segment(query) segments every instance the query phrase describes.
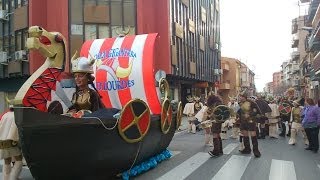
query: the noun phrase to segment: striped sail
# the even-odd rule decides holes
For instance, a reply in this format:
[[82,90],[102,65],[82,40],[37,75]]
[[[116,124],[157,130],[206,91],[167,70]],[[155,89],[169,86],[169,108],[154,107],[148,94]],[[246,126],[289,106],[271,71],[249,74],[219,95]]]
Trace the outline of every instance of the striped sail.
[[98,39],[87,41],[84,43],[81,49],[80,56],[90,58],[90,56],[96,59],[95,68],[95,84],[104,104],[108,108],[116,108],[121,109],[126,103],[132,99],[138,98],[146,102],[150,109],[152,114],[160,114],[161,110],[161,106],[155,84],[154,62],[154,45],[157,34],[145,34],[141,35],[102,39]]

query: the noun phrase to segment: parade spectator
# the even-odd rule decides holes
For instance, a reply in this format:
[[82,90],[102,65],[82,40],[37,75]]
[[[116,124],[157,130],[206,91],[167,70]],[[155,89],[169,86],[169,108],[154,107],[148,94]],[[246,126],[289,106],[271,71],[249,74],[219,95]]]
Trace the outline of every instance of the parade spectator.
[[319,133],[319,129],[320,113],[319,107],[316,106],[312,98],[307,98],[305,102],[305,107],[302,116],[304,117],[302,123],[303,127],[304,127],[309,141],[309,145],[306,149],[306,150],[310,150],[316,153],[318,152],[319,146],[319,136],[318,138]]

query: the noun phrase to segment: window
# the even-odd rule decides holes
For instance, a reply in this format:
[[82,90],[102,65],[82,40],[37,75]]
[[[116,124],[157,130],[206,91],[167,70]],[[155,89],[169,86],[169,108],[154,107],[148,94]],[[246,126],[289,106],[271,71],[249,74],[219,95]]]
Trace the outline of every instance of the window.
[[97,38],[106,38],[110,37],[109,25],[98,25],[98,31],[99,37]]
[[97,37],[97,30],[96,25],[88,24],[86,24],[85,27],[85,40],[89,40],[96,39]]

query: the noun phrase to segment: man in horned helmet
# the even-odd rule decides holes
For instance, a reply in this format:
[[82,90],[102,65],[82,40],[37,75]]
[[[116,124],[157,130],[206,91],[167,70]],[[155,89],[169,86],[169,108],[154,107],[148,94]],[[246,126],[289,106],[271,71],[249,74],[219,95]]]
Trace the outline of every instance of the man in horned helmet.
[[258,141],[256,131],[256,122],[258,118],[259,118],[261,113],[257,104],[253,101],[248,99],[246,91],[245,91],[241,93],[240,94],[240,108],[238,111],[237,115],[240,120],[240,129],[243,136],[243,139],[244,149],[239,151],[243,154],[250,154],[251,152],[250,142],[249,139],[249,135],[251,136],[252,146],[253,152],[256,158],[261,156],[261,154],[258,148]]
[[213,150],[208,152],[212,157],[217,156],[223,155],[222,140],[220,136],[222,122],[216,121],[214,118],[214,111],[213,113],[214,108],[218,106],[218,105],[222,105],[222,100],[219,96],[215,95],[209,95],[207,101],[207,105],[208,107],[206,115],[207,116],[207,120],[212,120],[212,124],[211,131],[212,132],[214,149]]

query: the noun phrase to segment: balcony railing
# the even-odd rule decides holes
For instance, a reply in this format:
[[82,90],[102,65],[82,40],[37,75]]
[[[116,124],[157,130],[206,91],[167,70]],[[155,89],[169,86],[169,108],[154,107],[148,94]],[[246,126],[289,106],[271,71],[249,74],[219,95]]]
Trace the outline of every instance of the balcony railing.
[[224,71],[229,71],[230,69],[229,64],[227,63],[222,63],[221,65],[221,69]]
[[297,48],[299,43],[299,39],[296,37],[294,37],[292,41],[292,48]]
[[297,61],[299,59],[300,55],[299,51],[294,51],[291,53],[292,61]]

